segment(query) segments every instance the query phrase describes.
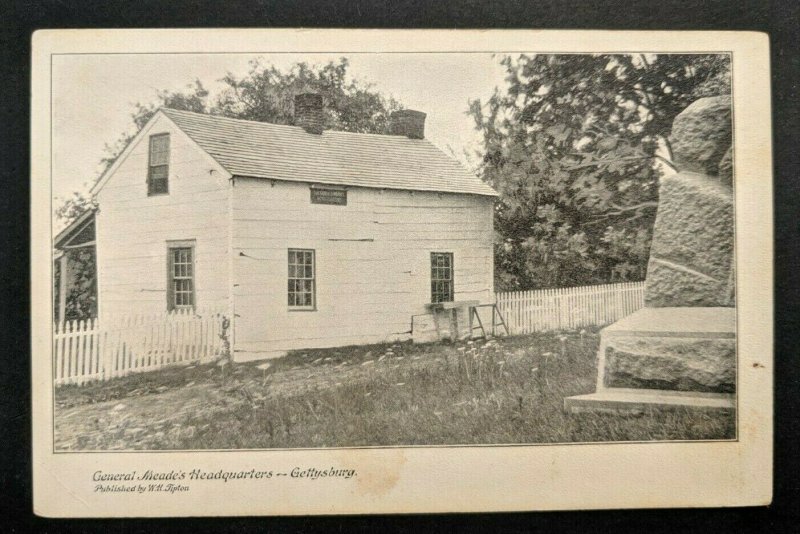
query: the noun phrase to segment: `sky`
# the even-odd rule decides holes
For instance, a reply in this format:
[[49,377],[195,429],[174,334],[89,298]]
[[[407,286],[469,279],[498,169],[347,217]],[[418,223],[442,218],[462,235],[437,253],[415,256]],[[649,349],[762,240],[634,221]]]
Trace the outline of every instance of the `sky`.
[[[181,90],[198,78],[213,96],[225,86],[219,80],[229,72],[239,77],[248,73],[250,60],[257,58],[284,70],[300,60],[315,65],[339,60],[339,54],[93,54],[89,55],[62,55],[53,57],[53,196],[57,199],[70,197],[74,191],[86,193],[101,171],[100,161],[106,154],[104,147],[113,144],[124,131],[133,130],[131,115],[137,102],[144,104],[155,101],[158,90]],[[365,54],[346,54],[350,64],[349,73],[358,80],[370,83],[384,95],[394,97],[406,107],[426,112],[426,138],[448,153],[459,155],[477,148],[479,139],[471,118],[465,114],[470,99],[487,99],[496,87],[504,87],[504,70],[499,64],[499,58],[488,54]]]

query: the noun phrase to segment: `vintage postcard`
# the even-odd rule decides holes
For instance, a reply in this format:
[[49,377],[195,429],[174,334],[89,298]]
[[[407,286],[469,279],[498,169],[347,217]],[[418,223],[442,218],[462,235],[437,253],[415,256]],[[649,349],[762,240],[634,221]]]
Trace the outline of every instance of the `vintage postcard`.
[[34,511],[52,517],[188,516],[400,513],[767,505],[772,495],[772,180],[768,38],[744,32],[199,30],[43,30],[33,34],[32,214]]

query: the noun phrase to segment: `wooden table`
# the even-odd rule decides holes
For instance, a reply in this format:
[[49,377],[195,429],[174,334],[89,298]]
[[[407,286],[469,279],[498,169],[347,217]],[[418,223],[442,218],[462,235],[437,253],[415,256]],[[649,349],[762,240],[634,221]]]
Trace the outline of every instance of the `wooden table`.
[[459,339],[458,318],[458,309],[465,309],[467,313],[469,325],[469,337],[471,338],[473,329],[472,310],[474,307],[480,304],[480,300],[465,300],[458,301],[430,303],[425,306],[433,313],[440,311],[450,311],[451,329],[451,340],[455,341]]

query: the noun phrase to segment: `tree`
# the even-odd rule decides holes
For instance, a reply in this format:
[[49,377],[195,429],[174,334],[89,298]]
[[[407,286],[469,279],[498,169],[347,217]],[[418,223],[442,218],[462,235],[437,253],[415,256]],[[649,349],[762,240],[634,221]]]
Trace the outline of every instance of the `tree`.
[[[106,145],[106,156],[101,160],[105,172],[131,141],[161,107],[280,124],[293,124],[293,96],[305,92],[318,92],[324,97],[327,129],[366,133],[385,133],[390,113],[402,107],[394,99],[385,97],[369,85],[348,77],[348,59],[342,58],[337,62],[330,62],[321,66],[313,66],[300,62],[283,72],[258,60],[251,61],[249,74],[239,79],[229,72],[222,80],[226,86],[214,100],[199,79],[183,90],[175,91],[159,90],[152,102],[135,104],[130,128],[111,145]],[[71,254],[69,260],[74,286],[68,297],[66,315],[68,319],[93,317],[96,307],[94,254],[83,251],[79,254]],[[66,226],[94,205],[94,200],[85,194],[75,192],[71,198],[62,200],[54,215]],[[54,268],[56,293],[59,278]]]
[[66,199],[57,199],[59,204],[55,211],[56,218],[65,223],[65,226],[82,215],[88,210],[96,207],[94,199],[79,192],[73,192],[72,196]]
[[127,145],[161,107],[278,124],[293,124],[293,103],[295,95],[306,92],[315,92],[321,94],[325,103],[326,129],[363,133],[385,133],[390,113],[401,108],[398,102],[375,91],[372,86],[348,77],[349,61],[341,57],[339,62],[329,62],[321,66],[311,66],[301,61],[284,72],[257,59],[251,61],[249,73],[240,79],[228,72],[222,79],[225,87],[212,101],[201,80],[196,80],[183,91],[158,91],[155,101],[144,104],[137,102],[132,117],[132,128],[122,134],[114,144],[106,146],[107,155],[102,162],[106,170]]
[[273,66],[266,66],[259,60],[252,61],[249,74],[241,79],[229,74],[223,80],[227,86],[218,99],[210,113],[236,118],[282,124],[293,124],[293,101],[295,95],[307,92],[313,92],[321,94],[325,103],[325,129],[362,133],[385,133],[391,112],[400,108],[399,103],[373,90],[372,86],[353,79],[348,79],[348,60],[342,57],[338,63],[330,62],[320,67],[313,67],[303,62],[297,63],[287,72],[280,71]]
[[504,91],[497,90],[487,102],[471,101],[469,110],[482,137],[480,173],[502,195],[495,211],[497,286],[504,289],[552,287],[644,279],[657,200],[657,182],[665,167],[672,167],[668,136],[675,116],[696,98],[730,92],[730,65],[728,55],[595,55],[522,55],[517,58],[503,57],[507,85]]

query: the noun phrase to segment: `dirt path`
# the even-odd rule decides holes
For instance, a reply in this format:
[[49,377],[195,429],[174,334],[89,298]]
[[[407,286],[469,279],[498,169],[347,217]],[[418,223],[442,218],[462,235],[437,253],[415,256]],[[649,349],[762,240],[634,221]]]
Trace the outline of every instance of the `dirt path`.
[[281,366],[268,375],[268,380],[264,384],[263,372],[253,365],[239,365],[223,382],[220,370],[212,366],[199,371],[193,366],[183,371],[196,379],[185,384],[185,377],[181,377],[176,386],[166,385],[156,388],[146,388],[142,395],[137,388],[122,398],[99,402],[57,407],[55,415],[55,450],[121,450],[164,449],[181,438],[192,437],[198,429],[187,423],[195,417],[226,413],[247,404],[270,397],[285,397],[374,379],[378,375],[401,368],[410,369],[443,363],[442,357],[423,358],[419,355],[407,356],[403,354],[403,348],[396,345],[375,354],[367,352],[355,361],[339,361],[329,357],[312,359],[314,355],[289,365]]
[[212,413],[225,399],[221,392],[206,384],[189,386],[160,393],[127,398],[117,401],[108,401],[95,404],[88,404],[65,410],[56,417],[55,436],[57,450],[81,450],[104,449],[111,450],[152,448],[176,432],[193,432],[182,427],[182,422],[196,412]]

